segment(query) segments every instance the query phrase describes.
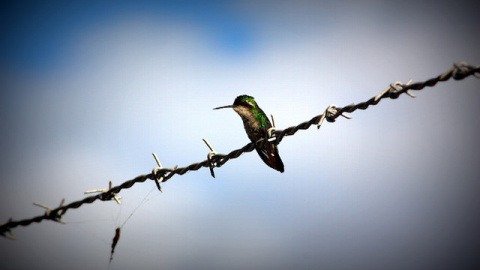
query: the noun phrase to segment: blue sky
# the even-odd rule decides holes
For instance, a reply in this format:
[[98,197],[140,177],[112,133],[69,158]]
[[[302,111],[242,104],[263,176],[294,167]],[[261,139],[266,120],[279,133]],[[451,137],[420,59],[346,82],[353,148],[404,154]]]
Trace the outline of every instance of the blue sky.
[[[214,107],[231,104],[237,95],[252,94],[265,112],[274,115],[278,128],[291,127],[322,113],[329,104],[345,105],[370,99],[394,81],[422,81],[448,70],[455,61],[479,65],[477,7],[463,4],[405,1],[381,3],[373,2],[249,1],[235,2],[134,2],[70,3],[18,1],[4,6],[0,12],[0,120],[4,128],[1,137],[0,219],[23,219],[43,213],[33,202],[56,206],[63,197],[69,202],[83,198],[85,190],[106,187],[111,179],[115,185],[151,171],[156,164],[150,153],[156,152],[165,167],[184,166],[204,160],[209,150],[201,140],[206,137],[218,153],[227,153],[248,143],[240,118],[232,110],[212,111]],[[472,77],[461,81],[444,83],[417,93],[416,100],[404,96],[352,114],[353,120],[340,119],[317,130],[313,128],[284,139],[279,147],[286,171],[281,174],[264,165],[255,153],[247,153],[217,169],[213,180],[207,168],[175,177],[163,185],[164,194],[156,191],[155,184],[150,181],[121,192],[123,205],[102,201],[66,213],[66,225],[44,222],[14,229],[17,240],[0,239],[1,268],[21,269],[39,265],[51,269],[108,268],[110,245],[116,227],[126,222],[112,262],[111,269],[246,269],[321,269],[421,269],[456,268],[479,263],[477,253],[479,247],[478,150],[476,109],[479,105],[479,80]]]
[[30,70],[61,67],[68,58],[69,50],[78,36],[99,26],[117,22],[130,16],[146,17],[154,21],[160,18],[168,18],[174,21],[186,23],[194,27],[198,25],[199,29],[207,33],[212,40],[212,44],[220,50],[230,54],[241,54],[249,50],[254,44],[253,29],[248,21],[232,9],[233,4],[220,2],[182,1],[150,1],[139,3],[128,2],[116,3],[118,1],[103,1],[99,3],[83,2],[61,3],[44,3],[33,1],[33,3],[16,2],[9,5],[2,12],[3,29],[4,35],[10,38],[2,40],[2,61],[13,67]]

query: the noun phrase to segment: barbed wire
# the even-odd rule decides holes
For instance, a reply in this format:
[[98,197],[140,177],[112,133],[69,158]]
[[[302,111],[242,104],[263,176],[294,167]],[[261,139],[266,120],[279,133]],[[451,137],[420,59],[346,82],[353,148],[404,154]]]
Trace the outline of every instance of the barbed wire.
[[315,116],[311,119],[296,126],[289,127],[283,130],[270,129],[268,133],[270,137],[261,139],[255,142],[252,142],[239,149],[233,151],[226,155],[216,153],[209,143],[204,139],[204,141],[210,149],[206,160],[183,167],[175,166],[171,168],[163,168],[160,162],[155,154],[153,154],[158,165],[150,174],[140,175],[117,186],[112,187],[111,182],[108,189],[102,189],[84,192],[86,193],[99,192],[99,194],[92,196],[64,205],[64,198],[59,207],[53,209],[47,206],[36,203],[33,203],[46,209],[45,214],[31,218],[15,221],[10,218],[8,222],[0,225],[0,234],[11,239],[16,239],[11,229],[20,226],[27,226],[33,223],[38,223],[44,220],[50,220],[62,223],[65,222],[60,218],[70,209],[75,209],[80,207],[84,204],[90,204],[98,200],[106,201],[113,200],[120,204],[119,197],[115,195],[123,189],[131,188],[134,184],[144,182],[148,179],[155,181],[158,189],[162,192],[160,183],[165,182],[172,178],[175,174],[182,175],[189,171],[196,171],[203,167],[209,167],[212,177],[215,177],[214,170],[215,167],[220,167],[230,160],[237,158],[244,153],[253,151],[256,146],[262,147],[268,139],[275,144],[279,144],[285,136],[292,136],[299,130],[305,130],[315,125],[319,128],[324,121],[333,122],[339,117],[352,118],[344,113],[352,113],[358,109],[365,110],[372,105],[376,105],[384,98],[396,99],[402,94],[406,94],[412,97],[416,97],[408,90],[421,90],[427,87],[433,87],[439,82],[446,81],[452,78],[455,80],[461,80],[472,75],[480,79],[480,66],[470,66],[463,62],[454,65],[449,70],[438,76],[422,82],[418,82],[411,84],[411,80],[405,84],[397,82],[391,84],[377,96],[373,97],[367,101],[340,107],[333,105],[328,106],[323,114]]

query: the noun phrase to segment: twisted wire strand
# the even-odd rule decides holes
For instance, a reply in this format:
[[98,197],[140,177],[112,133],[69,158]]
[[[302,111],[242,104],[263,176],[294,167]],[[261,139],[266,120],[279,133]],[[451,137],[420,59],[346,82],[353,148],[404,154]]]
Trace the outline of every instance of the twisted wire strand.
[[[54,209],[49,209],[42,215],[27,219],[16,221],[10,220],[0,226],[0,234],[9,238],[14,238],[11,229],[20,226],[27,226],[33,223],[38,223],[44,220],[50,220],[61,222],[61,216],[65,214],[69,209],[75,209],[80,207],[84,204],[90,204],[98,200],[106,201],[111,199],[123,189],[131,188],[136,183],[144,182],[148,179],[163,182],[167,181],[176,174],[182,175],[189,171],[196,171],[203,167],[210,167],[213,177],[213,167],[220,167],[230,160],[237,158],[244,153],[253,151],[256,146],[262,147],[269,138],[265,138],[257,141],[249,143],[242,148],[232,151],[228,155],[218,154],[214,154],[208,159],[201,162],[191,164],[185,167],[173,168],[158,168],[151,173],[138,176],[106,191],[93,196],[89,196],[81,200],[73,202],[64,206],[62,205]],[[289,127],[283,130],[273,130],[272,135],[275,144],[279,144],[285,136],[293,136],[297,131],[309,129],[313,125],[320,127],[323,121],[334,122],[340,116],[348,117],[343,113],[352,113],[358,109],[365,110],[372,105],[377,105],[383,98],[397,99],[400,95],[405,93],[413,97],[415,96],[407,90],[414,90],[418,91],[427,87],[433,87],[439,82],[447,81],[452,78],[455,80],[461,80],[472,75],[480,79],[480,66],[471,66],[461,62],[452,66],[454,67],[434,78],[421,82],[403,84],[399,82],[392,84],[378,95],[372,98],[367,101],[340,107],[332,105],[327,108],[324,113],[313,118],[298,125]]]

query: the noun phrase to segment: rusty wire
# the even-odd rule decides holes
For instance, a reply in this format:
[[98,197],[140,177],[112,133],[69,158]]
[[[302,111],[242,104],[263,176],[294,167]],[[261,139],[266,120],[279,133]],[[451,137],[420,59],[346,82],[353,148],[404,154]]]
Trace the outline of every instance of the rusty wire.
[[51,220],[59,222],[64,222],[60,219],[68,210],[78,208],[87,203],[90,204],[97,200],[107,201],[115,199],[117,194],[123,189],[128,189],[137,183],[144,182],[148,179],[155,180],[160,191],[160,182],[166,182],[176,174],[182,175],[189,171],[193,171],[198,170],[202,167],[208,167],[214,178],[213,167],[220,167],[228,161],[232,159],[237,158],[244,153],[253,151],[256,145],[262,147],[266,140],[272,140],[275,144],[279,144],[285,136],[289,136],[293,135],[300,129],[305,130],[316,124],[319,128],[323,121],[334,122],[340,116],[351,118],[344,113],[352,113],[358,109],[365,110],[371,105],[376,105],[384,98],[396,99],[402,94],[406,94],[412,97],[416,97],[408,90],[421,90],[427,87],[433,87],[439,82],[446,81],[452,78],[455,80],[461,80],[472,75],[480,79],[480,66],[470,66],[463,62],[462,63],[454,64],[452,68],[437,77],[421,82],[410,84],[411,81],[405,84],[398,82],[393,83],[378,95],[364,102],[340,107],[333,105],[328,106],[324,113],[298,125],[287,128],[283,130],[272,130],[272,138],[267,138],[261,139],[254,143],[252,142],[239,149],[233,151],[226,155],[216,153],[206,140],[204,140],[209,147],[211,151],[208,155],[206,160],[183,167],[162,168],[160,162],[156,159],[160,167],[154,168],[152,173],[138,176],[135,178],[127,181],[118,186],[112,187],[96,195],[87,197],[81,200],[75,201],[67,205],[63,205],[63,200],[61,205],[54,209],[48,208],[43,215],[38,216],[28,219],[16,221],[9,219],[9,221],[0,225],[0,234],[8,238],[15,239],[11,229],[18,226],[27,226],[34,222],[38,223],[44,220]]

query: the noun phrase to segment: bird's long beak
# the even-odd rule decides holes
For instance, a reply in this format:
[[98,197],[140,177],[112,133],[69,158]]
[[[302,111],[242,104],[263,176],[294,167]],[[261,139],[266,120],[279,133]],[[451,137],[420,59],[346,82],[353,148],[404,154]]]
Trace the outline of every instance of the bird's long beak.
[[226,108],[232,108],[235,106],[231,105],[226,105],[228,106],[223,106],[212,109],[214,110]]

